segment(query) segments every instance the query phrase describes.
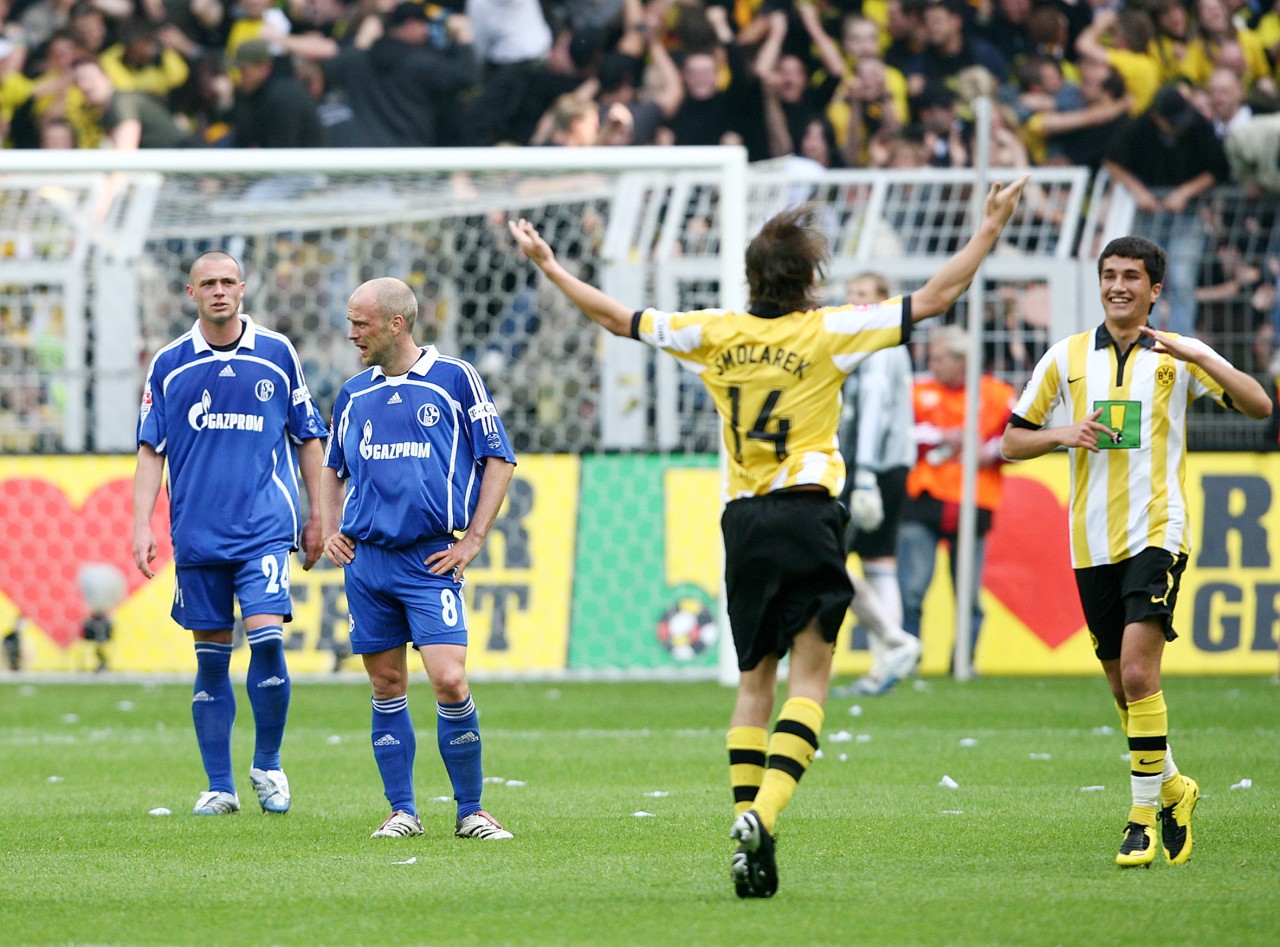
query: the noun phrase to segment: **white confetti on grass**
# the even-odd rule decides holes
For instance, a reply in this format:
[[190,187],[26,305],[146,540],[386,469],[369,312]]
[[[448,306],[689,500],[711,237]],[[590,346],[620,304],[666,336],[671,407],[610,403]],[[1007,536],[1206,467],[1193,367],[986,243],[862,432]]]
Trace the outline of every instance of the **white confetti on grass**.
[[135,706],[133,702],[129,700],[122,700],[117,703],[117,709],[123,712],[128,712],[133,710]]
[[78,714],[72,713],[63,714],[62,720],[64,723],[71,724],[77,723],[80,719]]
[[870,734],[858,734],[855,739],[856,743],[862,744],[869,743],[872,739]]
[[959,785],[952,777],[944,774],[938,784],[938,787],[950,789],[958,789]]
[[157,807],[149,810],[148,814],[152,816],[168,816],[172,814],[170,809],[165,807]]
[[963,810],[942,810],[940,814],[947,815],[963,815]]
[[1052,759],[1052,754],[1046,753],[1030,753],[1028,757],[1032,760],[1043,761],[1047,761]]
[[337,745],[342,743],[342,737],[336,733],[325,738],[328,745]]
[[671,794],[667,791],[659,790],[645,792],[643,795],[650,798],[666,798]]
[[1232,785],[1229,789],[1236,790],[1246,790],[1252,788],[1253,784],[1251,778],[1244,778]]
[[642,810],[632,813],[633,817],[640,818],[656,818],[656,814]]
[[505,786],[512,788],[519,788],[527,786],[527,782],[522,780],[513,779],[509,779],[504,782]]
[[51,775],[47,778],[47,782],[52,783],[59,783],[64,781],[64,777],[57,775]]
[[978,745],[978,739],[968,737],[960,739],[959,744],[962,747],[972,747]]
[[505,783],[505,778],[498,776],[489,776],[484,778],[483,782],[486,784],[494,784]]
[[856,717],[861,716],[863,709],[860,705],[854,704],[849,709],[849,715]]
[[417,863],[417,856],[412,856],[405,860],[393,862],[390,864],[397,865],[412,865]]
[[841,730],[827,736],[827,741],[833,743],[841,743],[852,742],[854,738],[853,734],[845,730]]
[[1096,735],[1110,735],[1114,733],[1114,729],[1110,726],[1104,725],[1102,726],[1094,727],[1091,732]]
[[1080,792],[1096,792],[1105,790],[1105,786],[1101,785],[1089,785],[1080,787]]

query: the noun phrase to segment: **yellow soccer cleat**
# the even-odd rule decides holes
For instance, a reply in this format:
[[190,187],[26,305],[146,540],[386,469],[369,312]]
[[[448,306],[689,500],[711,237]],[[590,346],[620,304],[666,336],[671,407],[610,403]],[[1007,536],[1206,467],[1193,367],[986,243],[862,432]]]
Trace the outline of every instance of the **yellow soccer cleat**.
[[1149,868],[1154,860],[1156,852],[1155,829],[1135,822],[1129,822],[1126,826],[1124,839],[1115,860],[1116,864],[1121,867],[1142,867]]
[[1189,860],[1193,846],[1193,839],[1191,829],[1191,818],[1200,796],[1198,784],[1195,780],[1183,775],[1183,793],[1179,801],[1160,810],[1162,848],[1167,862],[1173,865],[1185,864]]

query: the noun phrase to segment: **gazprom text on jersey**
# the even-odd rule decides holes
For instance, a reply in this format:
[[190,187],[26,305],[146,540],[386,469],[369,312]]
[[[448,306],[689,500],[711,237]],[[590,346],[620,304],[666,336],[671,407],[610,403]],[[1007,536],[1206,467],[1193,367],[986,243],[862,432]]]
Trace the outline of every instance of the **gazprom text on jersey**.
[[718,375],[723,375],[727,370],[736,365],[759,365],[777,367],[800,378],[804,378],[804,371],[813,364],[800,354],[781,347],[773,348],[768,345],[752,345],[740,344],[729,348],[717,355],[714,361]]

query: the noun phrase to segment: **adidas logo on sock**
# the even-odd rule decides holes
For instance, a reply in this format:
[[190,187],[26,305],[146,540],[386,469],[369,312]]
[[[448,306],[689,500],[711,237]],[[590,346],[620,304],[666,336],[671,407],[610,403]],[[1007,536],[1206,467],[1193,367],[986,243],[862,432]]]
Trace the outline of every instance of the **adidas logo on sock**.
[[480,738],[474,731],[467,731],[467,732],[451,740],[449,745],[454,746],[466,744],[475,742],[479,742]]
[[256,685],[258,688],[277,687],[287,683],[286,680],[278,676],[273,676],[260,682]]
[[205,691],[203,690],[193,695],[193,702],[213,702],[215,699]]
[[391,396],[386,403],[389,405],[394,404],[400,404],[403,400],[397,391]]
[[400,745],[400,741],[388,732],[373,742],[373,746],[389,746]]
[[237,377],[231,365],[227,364],[221,371],[217,377]]

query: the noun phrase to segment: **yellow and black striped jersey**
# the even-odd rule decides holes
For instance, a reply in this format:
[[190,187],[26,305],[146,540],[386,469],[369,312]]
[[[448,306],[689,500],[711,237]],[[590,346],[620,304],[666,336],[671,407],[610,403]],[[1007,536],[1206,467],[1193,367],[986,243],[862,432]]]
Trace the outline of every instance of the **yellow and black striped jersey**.
[[712,309],[672,314],[649,309],[637,313],[631,330],[634,338],[674,354],[684,367],[698,374],[711,396],[722,420],[722,434],[728,457],[727,499],[762,495],[790,487],[819,484],[838,497],[845,479],[845,464],[838,447],[837,431],[841,407],[841,390],[847,376],[873,351],[904,343],[911,337],[910,297],[899,296],[873,305],[825,307],[775,316]]
[[[1014,408],[1013,423],[1034,428],[1044,427],[1056,407],[1062,404],[1074,424],[1101,407],[1100,421],[1112,430],[1111,438],[1100,438],[1099,452],[1071,449],[1070,547],[1074,568],[1084,568],[1123,561],[1150,547],[1186,554],[1190,549],[1185,490],[1186,413],[1190,402],[1207,394],[1223,405],[1230,403],[1221,386],[1200,367],[1153,350],[1153,341],[1144,335],[1122,357],[1105,325],[1067,338],[1052,346],[1039,362]],[[1221,357],[1201,341],[1183,338],[1217,358]]]

